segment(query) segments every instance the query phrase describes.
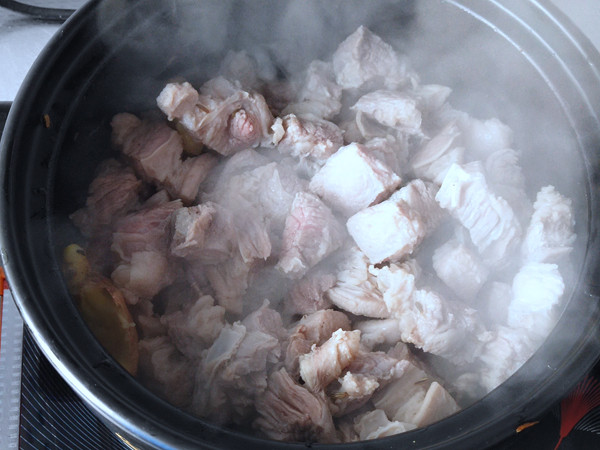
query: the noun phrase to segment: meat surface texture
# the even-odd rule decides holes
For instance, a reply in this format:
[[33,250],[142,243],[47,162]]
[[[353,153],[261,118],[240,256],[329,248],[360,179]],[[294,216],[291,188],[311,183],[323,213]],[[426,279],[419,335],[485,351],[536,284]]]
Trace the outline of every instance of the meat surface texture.
[[[282,55],[282,61],[270,61],[278,45],[224,52],[219,70],[196,85],[177,77],[165,84],[156,99],[157,110],[116,113],[110,122],[114,156],[101,164],[87,191],[87,199],[70,217],[85,240],[91,270],[110,278],[124,296],[139,337],[139,381],[173,405],[217,425],[254,433],[257,437],[311,445],[380,439],[439,422],[497,387],[528,361],[554,327],[563,310],[573,273],[572,249],[577,247],[575,201],[562,194],[563,179],[543,180],[543,173],[530,178],[521,163],[532,159],[509,126],[496,118],[479,118],[454,108],[451,87],[422,83],[401,52],[362,25],[333,51],[284,74],[287,59],[297,60],[297,53]],[[294,8],[307,8],[320,15],[323,1],[295,2],[273,27],[296,26]],[[305,53],[304,42],[296,42],[300,55]],[[253,9],[242,5],[237,13]]]

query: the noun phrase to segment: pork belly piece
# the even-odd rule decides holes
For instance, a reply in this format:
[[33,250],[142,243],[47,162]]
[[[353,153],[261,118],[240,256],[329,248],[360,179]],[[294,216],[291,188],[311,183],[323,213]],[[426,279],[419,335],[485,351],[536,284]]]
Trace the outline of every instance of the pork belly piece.
[[287,292],[284,304],[284,309],[286,313],[291,315],[298,314],[309,314],[332,307],[331,301],[325,295],[326,291],[335,285],[336,281],[336,276],[316,269],[307,273],[304,277],[299,280],[295,281]]
[[309,186],[310,190],[320,196],[330,206],[347,216],[351,215],[369,206],[381,201],[400,185],[401,179],[381,162],[369,155],[367,150],[360,144],[354,143],[341,148],[327,160],[325,164],[315,175],[312,179]]
[[496,118],[485,120],[480,120],[463,113],[460,117],[457,123],[461,131],[463,141],[468,154],[471,160],[485,160],[492,152],[512,147],[513,137],[513,132],[508,126]]
[[143,383],[156,394],[165,399],[177,407],[185,407],[189,405],[193,387],[195,365],[181,354],[177,350],[167,336],[139,340],[139,365],[138,374]]
[[422,118],[421,113],[417,107],[417,102],[414,98],[407,94],[402,92],[383,90],[376,90],[368,93],[362,96],[350,109],[361,113],[381,124],[387,127],[393,128],[408,134],[420,134]]
[[180,198],[188,204],[196,198],[200,185],[217,162],[216,158],[208,153],[182,160],[183,146],[181,137],[178,132],[172,129],[165,124],[148,121],[143,121],[128,113],[121,113],[113,117],[111,124],[113,131],[113,141],[130,160],[135,171],[144,179],[160,188],[165,188],[174,198]]
[[364,143],[364,146],[370,155],[381,161],[395,173],[399,175],[406,171],[409,151],[409,145],[405,140],[397,138],[391,135],[387,135],[384,137],[377,137],[370,139]]
[[283,368],[272,373],[269,378],[267,391],[257,401],[256,407],[259,417],[254,421],[253,426],[272,439],[287,441],[335,443],[337,439],[332,417],[323,398],[309,391],[294,381]]
[[390,198],[391,201],[399,202],[404,202],[412,211],[417,212],[425,226],[425,233],[429,234],[435,230],[442,220],[445,214],[436,201],[435,198],[438,188],[435,184],[418,179],[414,179],[393,194]]
[[444,127],[441,131],[430,140],[426,141],[417,151],[411,159],[409,163],[413,172],[417,177],[434,182],[438,185],[441,185],[450,167],[453,163],[462,164],[464,160],[464,149],[460,141],[460,132],[458,127],[455,122],[451,122]]
[[409,363],[400,377],[389,384],[374,395],[373,402],[377,409],[382,409],[391,420],[413,424],[419,427],[428,425],[444,418],[458,411],[459,409],[454,399],[437,381],[433,381],[430,375],[412,363]]
[[299,376],[299,357],[310,352],[313,345],[320,345],[330,338],[334,331],[339,330],[349,331],[352,327],[348,318],[343,312],[327,309],[304,316],[292,329],[287,340],[283,345],[285,349],[285,366],[288,372],[294,377]]
[[375,276],[378,289],[382,293],[382,297],[387,309],[393,317],[398,317],[414,306],[411,301],[416,288],[416,283],[420,275],[421,270],[415,260],[409,260],[400,264],[391,263],[387,266],[379,268],[373,268],[369,271]]
[[415,248],[420,244],[426,234],[426,225],[417,211],[410,208],[405,202],[389,199],[380,203],[364,209],[351,216],[346,223],[347,230],[358,246],[365,254],[373,265],[386,261],[394,261],[412,253]]
[[509,148],[493,151],[485,160],[485,168],[486,178],[495,194],[505,199],[519,218],[531,217],[532,212],[532,205],[525,190],[525,179],[519,161],[519,156],[518,152]]
[[337,83],[344,89],[364,88],[369,89],[380,87],[385,87],[389,89],[395,89],[404,85],[410,81],[411,75],[408,71],[404,62],[389,44],[385,43],[380,37],[374,34],[367,27],[361,26],[342,42],[332,56],[333,69],[335,74]]
[[244,260],[238,251],[230,258],[219,264],[205,266],[205,275],[215,293],[215,297],[218,304],[224,307],[228,312],[238,315],[242,313],[243,309],[243,298],[248,288],[251,274],[253,266],[244,261]]
[[225,311],[223,307],[214,304],[214,299],[209,295],[203,295],[190,306],[163,316],[159,319],[166,328],[171,341],[180,352],[190,359],[196,359],[200,357],[202,351],[211,345],[218,336],[226,323],[224,319]]
[[116,286],[120,288],[129,304],[136,304],[140,298],[146,299],[150,299],[160,292],[161,289],[171,284],[176,278],[177,269],[171,264],[163,253],[155,250],[149,251],[137,251],[131,254],[128,260],[119,262],[110,275],[112,280]]
[[279,341],[271,335],[257,330],[250,330],[238,321],[231,325],[226,325],[212,345],[206,352],[196,375],[192,407],[196,413],[219,423],[224,423],[230,420],[239,423],[250,413],[249,408],[257,398],[263,395],[267,385],[267,370],[273,362],[277,361],[280,355]]
[[115,224],[115,230],[113,237],[111,249],[124,261],[130,261],[132,254],[137,252],[150,251],[155,251],[166,255],[169,244],[169,230],[172,214],[183,206],[180,200],[176,200],[165,203],[153,204],[147,204],[139,210],[131,213],[120,219]]
[[463,166],[454,163],[450,168],[435,198],[443,209],[447,210],[468,230],[472,241],[477,247],[485,263],[492,265],[502,263],[520,243],[521,227],[511,208],[505,200],[494,195],[489,189],[484,176],[482,166],[478,163],[470,163]]
[[272,128],[274,132],[274,137],[273,142],[282,154],[288,154],[293,157],[303,159],[307,157],[320,163],[324,161],[337,151],[343,144],[343,135],[342,131],[336,124],[322,119],[299,117],[293,114],[289,114],[280,119],[276,120]]
[[526,232],[521,249],[522,259],[526,262],[552,263],[560,261],[571,252],[576,238],[574,231],[575,221],[573,213],[571,200],[563,196],[552,186],[545,186],[537,194],[533,214]]
[[301,278],[311,268],[340,247],[345,239],[345,231],[342,225],[327,206],[315,195],[305,192],[298,192],[295,197],[289,214],[286,220],[283,235],[282,251],[276,267],[288,276],[295,278]]
[[343,253],[343,259],[338,268],[336,284],[326,292],[327,297],[338,307],[353,314],[358,315],[375,318],[388,318],[390,313],[387,308],[382,295],[377,286],[377,281],[374,275],[370,271],[371,267],[366,256],[357,247],[352,247]]
[[333,63],[315,60],[308,65],[295,100],[291,103],[283,110],[283,114],[294,114],[301,117],[312,117],[330,120],[340,112],[341,108],[342,88],[336,83],[333,68]]
[[390,421],[383,410],[376,409],[375,410],[365,413],[354,419],[354,429],[361,441],[381,438],[409,431],[416,428],[416,425],[408,423],[396,421]]
[[462,243],[455,239],[451,239],[435,250],[432,258],[434,270],[440,279],[462,300],[470,304],[475,300],[477,294],[487,279],[489,274],[489,269],[483,264],[478,255]]
[[89,237],[111,227],[115,220],[129,212],[138,204],[138,197],[142,187],[142,183],[135,175],[132,169],[110,158],[99,166],[98,173],[89,186],[85,207],[78,210],[69,216],[85,237]]
[[169,120],[178,120],[193,138],[219,153],[227,156],[244,149],[257,146],[270,135],[270,128],[273,122],[273,117],[263,96],[257,93],[244,91],[235,84],[222,77],[218,77],[207,82],[201,87],[200,94],[194,94],[193,89],[189,83],[168,83],[157,98],[158,107],[166,114]]
[[524,265],[514,277],[512,285],[513,296],[508,307],[507,324],[512,327],[529,330],[530,335],[540,341],[548,335],[554,326],[558,318],[558,307],[565,289],[565,284],[556,264],[531,262]]
[[398,319],[392,318],[380,320],[376,319],[359,321],[354,324],[354,328],[361,331],[361,344],[367,348],[372,349],[377,346],[381,345],[390,346],[395,344],[401,340],[402,335]]
[[299,356],[300,375],[310,391],[315,392],[321,391],[331,382],[339,377],[344,369],[353,361],[359,351],[360,341],[360,331],[346,331],[339,329],[333,333],[331,337],[319,347],[313,347],[310,353]]

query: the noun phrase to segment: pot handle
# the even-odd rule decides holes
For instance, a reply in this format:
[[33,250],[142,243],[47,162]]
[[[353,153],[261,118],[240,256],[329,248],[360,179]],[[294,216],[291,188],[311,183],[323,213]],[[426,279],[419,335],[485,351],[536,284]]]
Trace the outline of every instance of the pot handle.
[[49,8],[32,5],[13,0],[0,0],[0,7],[3,7],[19,13],[25,14],[36,20],[39,20],[47,22],[59,22],[61,23],[67,20],[74,11],[75,10],[69,9]]

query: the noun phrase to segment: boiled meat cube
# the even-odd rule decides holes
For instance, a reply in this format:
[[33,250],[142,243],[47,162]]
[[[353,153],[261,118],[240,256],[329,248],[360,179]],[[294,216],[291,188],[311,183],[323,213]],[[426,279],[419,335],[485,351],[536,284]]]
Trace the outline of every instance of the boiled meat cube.
[[463,162],[464,150],[459,140],[460,136],[460,131],[455,123],[452,122],[447,125],[435,136],[420,147],[410,161],[410,165],[415,175],[420,178],[434,182],[440,186],[448,170],[453,163],[461,164]]
[[558,307],[565,289],[565,284],[557,266],[553,264],[531,262],[523,266],[515,276],[512,284],[513,296],[508,307],[507,325],[516,328],[523,328],[529,330],[532,337],[542,339],[550,333],[558,318]]
[[389,169],[381,162],[368,155],[368,151],[361,144],[351,144],[341,148],[329,158],[323,167],[315,175],[312,179],[309,186],[311,191],[323,198],[325,202],[345,215],[349,216],[369,206],[379,202],[391,193],[401,182],[400,178]]
[[490,324],[506,324],[508,307],[513,295],[511,285],[507,283],[497,281],[493,281],[490,283],[486,284],[478,295],[477,308]]
[[370,271],[370,266],[367,257],[358,249],[354,247],[343,253],[344,258],[343,263],[339,266],[337,274],[337,282],[332,288],[327,291],[326,295],[335,305],[342,309],[357,315],[362,315],[375,318],[387,318],[390,314],[383,299],[382,294],[377,287],[377,282],[375,277]]
[[201,297],[189,307],[162,316],[160,320],[167,330],[172,342],[180,352],[191,359],[198,358],[203,350],[210,346],[218,336],[225,325],[224,315],[226,310],[222,307],[214,304],[214,300],[209,294]]
[[224,155],[229,155],[244,149],[258,146],[261,142],[268,139],[273,118],[266,102],[262,95],[245,91],[224,78],[218,77],[207,82],[202,86],[200,94],[193,94],[193,89],[189,83],[169,83],[157,97],[157,103],[159,107],[167,116],[169,120],[178,120],[193,138],[210,148]]
[[452,239],[434,251],[433,258],[433,268],[440,279],[462,300],[471,303],[475,300],[477,294],[486,281],[489,274],[489,270],[481,261],[477,254],[456,239]]
[[369,93],[362,96],[351,109],[361,113],[374,120],[382,125],[396,129],[409,134],[420,134],[422,118],[421,113],[417,107],[417,100],[406,94],[401,92],[382,90],[378,90]]
[[402,433],[416,428],[416,425],[408,423],[395,421],[390,421],[383,410],[375,409],[356,418],[354,424],[354,430],[358,435],[360,440],[365,440],[376,439]]
[[326,291],[335,285],[336,281],[335,275],[316,270],[310,272],[292,285],[287,293],[285,300],[285,311],[289,314],[309,314],[332,307],[331,301],[325,295]]
[[440,208],[435,199],[438,187],[432,183],[424,182],[418,178],[410,182],[392,195],[389,199],[398,203],[403,202],[414,212],[417,212],[425,226],[425,233],[428,234],[434,231],[440,223],[444,215],[444,211]]
[[283,368],[272,373],[269,378],[267,392],[257,399],[256,410],[260,416],[254,421],[253,426],[272,439],[304,442],[316,440],[325,443],[332,443],[337,441],[335,429],[331,415],[325,402],[321,397],[312,393],[294,381]]
[[361,344],[370,349],[380,345],[392,346],[401,340],[402,335],[398,319],[391,318],[389,319],[376,319],[359,321],[354,324],[354,328],[361,331]]
[[372,395],[380,386],[375,377],[363,374],[355,374],[347,371],[344,376],[338,379],[340,387],[330,394],[331,400],[330,409],[334,416],[343,416],[363,406],[369,400]]
[[524,261],[545,263],[558,262],[571,252],[576,238],[574,231],[575,220],[570,200],[562,195],[552,186],[545,186],[538,192],[534,206],[534,211],[522,245],[521,251]]
[[310,63],[307,69],[295,100],[284,109],[283,114],[294,114],[301,117],[312,117],[330,120],[339,113],[341,109],[342,88],[336,83],[332,63],[315,60]]
[[452,91],[452,89],[446,86],[431,84],[421,85],[413,88],[413,92],[411,94],[417,101],[419,109],[423,112],[432,113],[442,108],[445,104]]
[[344,369],[355,359],[358,353],[360,344],[360,331],[346,331],[339,329],[333,333],[331,337],[319,347],[313,347],[310,353],[300,356],[299,361],[300,375],[306,385],[311,391],[316,392],[322,391],[327,385],[339,377]]
[[200,185],[217,162],[216,158],[208,153],[182,161],[183,145],[181,136],[165,124],[142,121],[129,113],[122,113],[114,116],[111,122],[113,130],[113,140],[130,160],[137,173],[143,178],[160,188],[164,188],[174,197],[180,198],[185,202],[190,203],[196,198]]
[[519,161],[519,155],[514,149],[503,149],[495,151],[489,155],[485,161],[485,166],[486,176],[493,191],[499,196],[505,199],[512,207],[518,217],[530,217],[532,213],[532,206],[525,189],[525,179]]
[[463,113],[457,123],[461,131],[463,141],[470,159],[475,160],[485,160],[489,155],[495,151],[512,147],[513,133],[509,127],[496,118],[485,120],[476,119]]
[[385,261],[394,261],[412,253],[426,235],[427,226],[418,212],[412,209],[403,201],[397,202],[389,198],[388,200],[364,209],[358,212],[349,218],[346,224],[348,231],[360,249],[365,253],[372,264],[376,264]]
[[251,274],[253,267],[244,261],[239,251],[230,258],[219,264],[205,266],[205,274],[211,286],[215,293],[215,297],[219,305],[223,306],[228,312],[235,314],[241,314],[243,310],[243,298],[248,288]]
[[374,268],[370,271],[376,278],[377,286],[382,295],[388,311],[395,317],[399,317],[412,307],[411,299],[415,289],[416,282],[420,275],[421,271],[415,260],[410,260],[400,264],[392,263],[386,266],[379,268]]
[[88,194],[85,207],[73,213],[70,217],[73,222],[80,230],[84,236],[89,237],[101,231],[100,229],[111,226],[115,220],[129,212],[137,205],[139,193],[142,187],[142,183],[135,175],[132,169],[121,164],[114,159],[110,159],[100,165],[98,174],[91,183],[88,189]]
[[282,341],[286,336],[287,332],[283,326],[282,318],[278,312],[270,307],[270,303],[268,300],[264,300],[263,304],[257,309],[248,315],[243,319],[242,324],[246,327],[248,331],[259,331],[270,335]]
[[351,329],[350,321],[346,315],[342,312],[329,309],[327,310],[321,310],[303,317],[292,329],[286,343],[284,343],[285,353],[285,366],[289,373],[295,376],[299,374],[299,356],[310,352],[313,345],[320,345],[330,338],[334,331],[341,329],[346,331]]
[[273,142],[281,153],[290,155],[296,158],[304,159],[308,157],[321,163],[337,151],[343,144],[343,138],[342,131],[338,126],[331,122],[322,119],[299,117],[293,114],[289,114],[280,119],[276,120],[272,128],[274,132],[274,138]]
[[332,59],[334,71],[337,83],[345,89],[361,88],[370,89],[384,86],[391,89],[397,88],[407,83],[410,77],[404,63],[391,46],[374,34],[366,27],[360,26],[357,30],[342,42],[334,53]]
[[162,336],[148,339],[142,339],[139,343],[139,377],[148,388],[177,407],[185,407],[189,405],[192,392],[195,366],[192,362],[179,353],[168,337]]
[[344,241],[345,233],[343,227],[327,206],[317,197],[309,193],[299,192],[295,197],[285,224],[281,256],[277,266],[282,272],[293,278],[298,278],[304,275],[308,270],[341,246]]
[[401,139],[398,139],[390,135],[386,135],[385,137],[376,137],[369,140],[364,143],[364,146],[370,155],[381,161],[395,173],[399,175],[406,171],[406,166],[408,158],[409,148],[408,143]]
[[472,241],[477,247],[485,262],[491,265],[503,262],[512,252],[519,243],[521,235],[521,227],[511,208],[505,200],[494,195],[488,188],[481,165],[477,163],[470,163],[463,166],[454,163],[450,168],[435,198],[442,208],[446,209],[468,230]]

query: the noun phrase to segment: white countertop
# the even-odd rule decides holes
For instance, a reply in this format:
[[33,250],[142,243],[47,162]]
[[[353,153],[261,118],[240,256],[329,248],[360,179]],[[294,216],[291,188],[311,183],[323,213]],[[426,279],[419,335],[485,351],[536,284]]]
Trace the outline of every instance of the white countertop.
[[[0,101],[9,101],[13,100],[24,77],[38,54],[58,28],[57,24],[45,24],[33,21],[20,14],[0,8],[0,60],[2,64],[0,72]],[[557,6],[573,21],[600,50],[600,0],[550,0]],[[84,4],[86,0],[56,0],[50,1],[20,0],[27,1],[31,4],[67,8],[75,8]]]

